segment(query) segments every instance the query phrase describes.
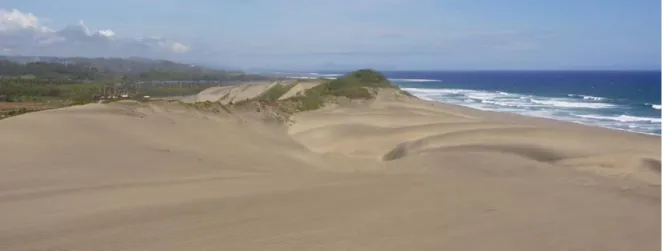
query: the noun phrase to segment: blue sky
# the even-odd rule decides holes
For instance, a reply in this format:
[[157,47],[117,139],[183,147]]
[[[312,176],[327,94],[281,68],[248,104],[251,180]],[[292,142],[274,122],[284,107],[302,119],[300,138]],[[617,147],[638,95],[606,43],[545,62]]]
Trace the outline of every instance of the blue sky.
[[[0,42],[0,52],[17,54],[34,53],[85,56],[148,56],[209,65],[251,68],[304,69],[371,67],[392,70],[507,70],[532,69],[660,69],[661,43],[660,0],[565,0],[550,1],[514,0],[329,0],[123,0],[107,1],[75,0],[1,0],[0,7],[5,10],[4,21],[0,18],[0,40],[16,42]],[[11,23],[27,15],[37,19],[38,25],[25,25],[30,19],[21,19],[22,24]],[[30,46],[20,39],[48,41]],[[59,32],[67,27],[69,32]],[[31,33],[20,29],[32,29]]]

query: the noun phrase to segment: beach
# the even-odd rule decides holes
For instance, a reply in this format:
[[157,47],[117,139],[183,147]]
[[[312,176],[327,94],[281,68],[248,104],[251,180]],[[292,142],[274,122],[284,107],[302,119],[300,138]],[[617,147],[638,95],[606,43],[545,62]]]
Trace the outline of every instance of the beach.
[[[559,121],[481,110],[423,100],[392,90],[380,90],[373,100],[330,104],[321,109],[293,114],[285,124],[267,108],[226,111],[199,110],[189,103],[204,102],[226,104],[262,95],[271,83],[212,88],[183,102],[165,101],[143,103],[131,101],[84,105],[25,114],[0,121],[0,250],[644,250],[661,250],[661,145],[660,137]],[[314,84],[300,84],[295,90],[311,88]]]

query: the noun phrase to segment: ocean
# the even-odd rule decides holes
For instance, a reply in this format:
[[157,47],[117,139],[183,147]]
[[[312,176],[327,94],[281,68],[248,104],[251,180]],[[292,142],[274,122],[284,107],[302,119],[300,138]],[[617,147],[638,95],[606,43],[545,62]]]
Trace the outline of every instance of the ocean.
[[[456,71],[400,71],[398,72],[383,72],[391,81],[412,94],[423,99],[459,105],[485,110],[514,113],[529,116],[554,119],[640,133],[661,135],[661,71]],[[321,73],[289,73],[286,75],[297,78],[336,78],[344,72],[323,72]]]

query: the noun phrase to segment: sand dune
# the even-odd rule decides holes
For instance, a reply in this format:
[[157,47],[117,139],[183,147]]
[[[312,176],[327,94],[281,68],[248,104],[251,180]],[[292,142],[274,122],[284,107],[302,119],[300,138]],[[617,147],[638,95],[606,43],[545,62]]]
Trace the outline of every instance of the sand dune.
[[319,81],[302,81],[297,83],[291,88],[291,89],[280,97],[279,100],[283,100],[296,96],[301,95],[307,90],[316,86],[317,86],[323,82]]
[[196,102],[204,102],[208,101],[213,102],[218,102],[224,104],[252,99],[257,97],[273,86],[282,83],[276,82],[251,82],[243,84],[208,88],[197,95]]
[[[175,102],[93,104],[27,114],[0,121],[0,249],[5,250],[660,250],[660,138],[554,121],[480,111],[423,101],[385,90],[375,100],[350,107],[340,105],[294,115],[290,126],[264,122],[268,114],[255,111],[209,112]],[[212,88],[197,95],[195,100],[225,103],[259,96],[276,82]]]

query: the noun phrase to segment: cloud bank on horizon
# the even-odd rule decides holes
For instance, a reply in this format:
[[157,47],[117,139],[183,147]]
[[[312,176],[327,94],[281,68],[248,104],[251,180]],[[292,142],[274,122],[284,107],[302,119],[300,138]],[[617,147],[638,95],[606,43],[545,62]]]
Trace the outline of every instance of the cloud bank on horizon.
[[661,51],[660,0],[629,1],[615,0],[557,1],[495,0],[338,0],[334,1],[318,0],[234,0],[222,1],[200,0],[119,0],[111,2],[68,0],[57,1],[43,0],[3,0],[0,4],[0,54],[10,54],[54,56],[119,57],[139,56],[225,67],[288,69],[298,70],[343,69],[370,67],[387,70],[506,70],[569,69],[660,69]]
[[0,9],[0,47],[2,54],[9,55],[54,56],[68,57],[73,56],[104,57],[156,56],[165,56],[169,53],[185,53],[191,50],[190,46],[170,39],[159,37],[149,37],[127,38],[118,37],[112,29],[103,29],[92,31],[86,26],[82,20],[76,25],[70,25],[58,30],[45,26],[36,15],[15,9],[10,10]]

